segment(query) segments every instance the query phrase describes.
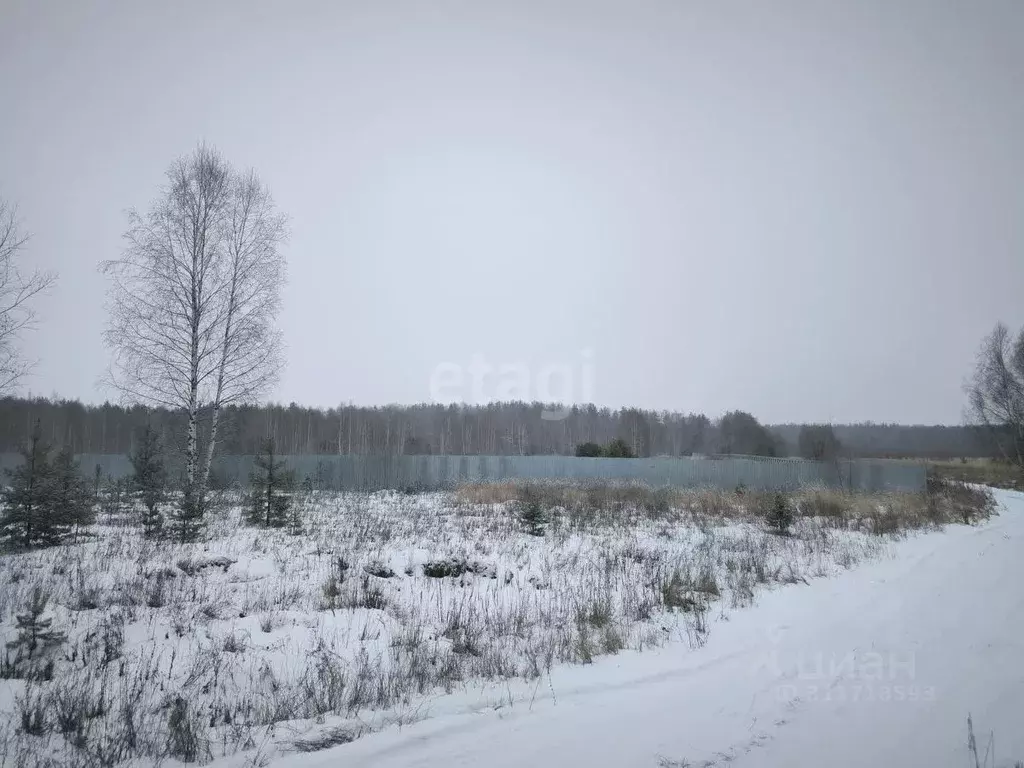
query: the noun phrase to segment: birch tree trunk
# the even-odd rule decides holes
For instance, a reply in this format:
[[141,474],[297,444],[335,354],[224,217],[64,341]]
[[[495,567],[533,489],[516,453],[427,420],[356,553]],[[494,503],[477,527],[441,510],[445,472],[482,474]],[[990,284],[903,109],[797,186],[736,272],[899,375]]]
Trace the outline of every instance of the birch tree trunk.
[[[146,215],[130,212],[126,249],[121,258],[103,263],[102,270],[112,278],[106,340],[114,355],[108,381],[128,400],[185,412],[184,435],[179,435],[185,470],[184,502],[200,519],[224,406],[257,401],[275,381],[281,366],[279,333],[275,327],[284,263],[279,250],[285,239],[285,219],[276,212],[271,195],[252,172],[238,173],[214,150],[203,146],[173,164],[167,174],[168,184]],[[200,419],[209,412],[209,432],[203,436]]]

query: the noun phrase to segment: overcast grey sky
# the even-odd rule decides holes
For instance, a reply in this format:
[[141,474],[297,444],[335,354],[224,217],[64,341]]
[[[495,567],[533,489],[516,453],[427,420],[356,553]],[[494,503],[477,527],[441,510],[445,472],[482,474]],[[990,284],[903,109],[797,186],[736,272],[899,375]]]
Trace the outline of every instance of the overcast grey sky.
[[[171,161],[205,139],[235,164],[255,167],[292,220],[282,317],[289,365],[272,399],[322,405],[424,401],[438,365],[503,364],[592,366],[592,397],[599,403],[720,413],[740,407],[765,420],[960,422],[963,383],[979,340],[1000,319],[1019,327],[1024,318],[1024,1],[640,2],[96,2],[0,0],[0,195],[18,204],[31,239],[27,260],[60,273],[60,283],[39,306],[43,324],[26,345],[41,361],[28,386],[33,392],[103,400],[97,381],[108,360],[102,341],[105,281],[95,266],[120,252],[125,208],[149,206]],[[579,399],[584,372],[569,395]]]

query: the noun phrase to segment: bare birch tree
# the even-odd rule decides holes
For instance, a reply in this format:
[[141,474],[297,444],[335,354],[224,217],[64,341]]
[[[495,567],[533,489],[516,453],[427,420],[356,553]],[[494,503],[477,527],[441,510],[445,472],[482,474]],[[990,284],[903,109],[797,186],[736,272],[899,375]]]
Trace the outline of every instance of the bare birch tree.
[[33,362],[25,357],[19,345],[22,333],[34,327],[37,316],[32,304],[34,298],[48,289],[57,278],[54,274],[40,271],[24,272],[18,263],[21,252],[29,237],[20,230],[16,207],[0,199],[0,395],[7,395],[17,388],[22,378],[31,370]]
[[114,355],[109,381],[129,399],[180,410],[186,413],[184,506],[200,519],[223,406],[258,400],[275,381],[281,366],[281,336],[275,325],[285,264],[280,249],[286,239],[285,218],[277,212],[272,197],[253,172],[237,173],[215,150],[201,145],[191,154],[175,162],[167,172],[168,183],[146,216],[130,211],[127,247],[120,259],[103,263],[103,271],[112,278],[106,339]]
[[967,389],[969,401],[966,415],[969,421],[986,427],[997,448],[1004,458],[1024,467],[1024,329],[1014,338],[1004,323],[998,323],[994,329],[983,341],[978,352],[976,368]]
[[217,366],[216,386],[211,404],[211,421],[201,479],[203,486],[207,482],[214,453],[221,410],[224,406],[246,401],[264,392],[276,379],[281,367],[281,334],[273,325],[280,308],[280,286],[284,277],[284,262],[279,250],[286,237],[286,220],[276,209],[272,197],[253,171],[232,178],[226,225],[226,270],[221,310],[223,331]]

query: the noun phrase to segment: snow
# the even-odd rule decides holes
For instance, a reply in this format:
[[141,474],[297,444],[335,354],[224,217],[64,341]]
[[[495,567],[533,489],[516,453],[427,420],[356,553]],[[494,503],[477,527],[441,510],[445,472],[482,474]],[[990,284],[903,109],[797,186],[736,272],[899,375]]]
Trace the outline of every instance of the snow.
[[[219,768],[350,765],[707,765],[731,762],[755,765],[946,765],[963,757],[966,714],[971,711],[982,734],[995,730],[1000,757],[1024,756],[1012,716],[1022,712],[1020,558],[1024,497],[1001,492],[1004,514],[975,526],[949,525],[934,531],[927,507],[906,496],[857,498],[846,517],[800,516],[792,536],[775,536],[746,507],[743,495],[676,495],[669,508],[617,505],[589,514],[577,509],[556,513],[542,538],[525,534],[513,505],[444,494],[314,494],[302,500],[303,536],[242,526],[237,499],[213,515],[207,540],[192,544],[145,541],[133,526],[103,522],[78,543],[0,558],[0,641],[15,640],[14,616],[37,585],[52,597],[47,614],[68,639],[53,655],[53,681],[0,680],[0,765],[95,765],[132,734],[131,766],[166,762],[170,714],[176,702],[185,701],[204,754]],[[19,731],[19,712],[32,696],[48,712],[80,697],[101,713],[86,722],[86,743],[105,754],[85,754],[54,726],[42,736]],[[911,529],[876,536],[887,509],[899,513]],[[457,576],[427,575],[431,563],[456,563]]]
[[982,755],[991,766],[1012,766],[1024,750],[1024,495],[998,491],[1003,513],[978,527],[959,526],[898,542],[894,557],[862,565],[833,577],[762,594],[756,605],[715,622],[705,646],[694,649],[677,642],[655,650],[605,657],[588,666],[556,666],[529,696],[471,712],[433,718],[376,733],[319,753],[290,755],[273,763],[281,768],[460,766],[508,767],[581,765],[590,767],[747,765],[756,766],[951,766],[967,764],[967,715],[972,714]]

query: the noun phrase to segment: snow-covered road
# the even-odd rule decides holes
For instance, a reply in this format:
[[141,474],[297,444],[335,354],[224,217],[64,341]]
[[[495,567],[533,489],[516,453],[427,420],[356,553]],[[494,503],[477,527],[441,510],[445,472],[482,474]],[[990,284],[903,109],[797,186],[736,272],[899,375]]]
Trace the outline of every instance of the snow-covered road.
[[524,766],[586,766],[590,768],[721,765],[744,766],[966,766],[966,717],[972,713],[982,751],[992,730],[995,734],[995,767],[1024,759],[1024,495],[1000,492],[1001,515],[978,527],[950,526],[945,532],[919,535],[893,545],[893,558],[861,566],[838,577],[782,588],[761,596],[757,605],[713,622],[707,645],[695,651],[677,642],[659,650],[603,658],[591,666],[559,668],[538,687],[534,698],[470,714],[432,717],[399,730],[391,729],[321,753],[289,756],[274,765],[308,768],[327,766],[520,768]]

